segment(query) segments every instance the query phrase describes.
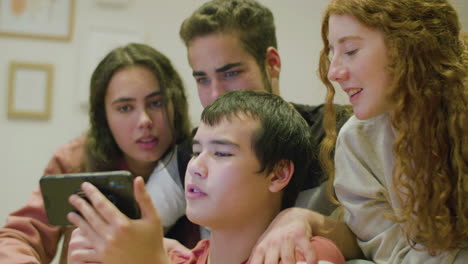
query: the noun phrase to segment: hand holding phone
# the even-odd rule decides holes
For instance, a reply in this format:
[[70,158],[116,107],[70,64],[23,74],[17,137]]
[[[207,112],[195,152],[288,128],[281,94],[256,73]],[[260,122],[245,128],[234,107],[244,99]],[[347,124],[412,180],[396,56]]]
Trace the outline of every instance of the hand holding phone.
[[119,210],[130,218],[137,219],[141,217],[139,208],[134,198],[133,189],[133,177],[129,171],[111,171],[109,172],[79,173],[50,175],[45,176],[40,179],[40,187],[49,223],[58,226],[71,225],[67,218],[67,214],[72,211],[76,211],[74,207],[68,203],[68,198],[73,194],[77,194],[86,200],[88,200],[81,188],[82,182],[89,182],[98,188]]

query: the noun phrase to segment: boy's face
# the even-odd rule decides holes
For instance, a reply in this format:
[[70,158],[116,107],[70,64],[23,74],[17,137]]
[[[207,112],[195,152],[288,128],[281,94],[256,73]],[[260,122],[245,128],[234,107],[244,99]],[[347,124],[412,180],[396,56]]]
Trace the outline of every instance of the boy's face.
[[259,122],[240,114],[240,118],[234,117],[229,121],[224,119],[214,127],[201,123],[194,138],[193,149],[194,154],[188,165],[186,174],[185,183],[187,206],[187,215],[190,220],[198,224],[207,226],[211,228],[234,228],[251,221],[252,217],[265,209],[271,201],[271,194],[268,189],[269,177],[264,173],[258,173],[261,167],[260,163],[252,148],[252,135],[259,127]]
[[205,107],[226,91],[242,89],[249,90],[265,90],[265,87],[263,75],[254,57],[245,50],[236,34],[224,33],[226,34],[211,34],[204,36],[194,38],[190,43],[188,47],[188,55],[189,63],[193,71],[193,75],[197,83],[198,93],[202,106]]

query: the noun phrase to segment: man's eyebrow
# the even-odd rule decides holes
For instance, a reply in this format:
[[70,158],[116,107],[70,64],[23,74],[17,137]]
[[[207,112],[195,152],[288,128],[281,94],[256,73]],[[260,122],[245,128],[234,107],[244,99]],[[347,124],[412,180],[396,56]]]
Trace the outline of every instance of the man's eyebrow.
[[221,67],[216,69],[216,72],[224,72],[238,66],[242,65],[243,64],[239,62],[237,63],[233,63],[227,64]]
[[[242,65],[243,64],[239,62],[237,63],[230,63],[216,69],[214,71],[218,73],[227,71],[231,69]],[[207,74],[205,72],[201,71],[193,71],[192,74],[192,76],[196,77],[197,76],[206,76]]]
[[206,76],[206,73],[202,71],[193,71],[192,74],[192,76],[196,77],[197,76]]
[[[214,139],[209,141],[208,140],[208,144],[216,145],[231,146],[239,149],[240,147],[240,145],[236,143],[229,140],[221,139]],[[192,146],[195,145],[201,145],[200,141],[199,141],[195,139],[192,142]]]

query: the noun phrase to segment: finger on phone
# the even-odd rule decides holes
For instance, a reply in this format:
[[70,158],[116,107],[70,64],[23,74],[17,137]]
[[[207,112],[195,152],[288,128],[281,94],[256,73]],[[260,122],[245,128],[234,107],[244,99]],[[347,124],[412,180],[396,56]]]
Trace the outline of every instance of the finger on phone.
[[158,219],[160,218],[159,214],[154,206],[154,205],[150,196],[146,189],[143,178],[139,176],[135,178],[134,183],[134,187],[135,199],[139,205],[142,216],[142,217],[147,218]]

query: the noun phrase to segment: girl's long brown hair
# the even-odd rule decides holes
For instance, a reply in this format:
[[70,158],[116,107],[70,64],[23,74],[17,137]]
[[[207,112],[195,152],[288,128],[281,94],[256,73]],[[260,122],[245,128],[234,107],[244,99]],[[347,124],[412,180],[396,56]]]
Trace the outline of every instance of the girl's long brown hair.
[[190,122],[188,114],[188,104],[182,80],[169,59],[163,54],[151,47],[145,44],[135,43],[131,43],[124,46],[118,47],[108,53],[104,59],[99,63],[92,75],[90,85],[90,96],[89,100],[90,104],[89,116],[90,120],[90,128],[87,134],[86,147],[86,158],[84,166],[87,171],[99,171],[114,170],[118,168],[117,164],[122,156],[122,151],[115,141],[107,121],[104,101],[107,91],[109,83],[116,72],[126,67],[141,66],[145,67],[152,72],[157,79],[163,96],[166,118],[169,120],[167,107],[172,104],[174,111],[174,119],[171,125],[171,130],[174,135],[174,140],[173,145],[180,143],[189,138],[190,134]]
[[324,125],[326,136],[321,145],[321,161],[333,185],[334,173],[334,165],[331,158],[336,140],[335,116],[333,108],[334,89],[327,76],[330,63],[329,59],[328,22],[331,15],[351,15],[368,27],[379,29],[383,32],[391,63],[388,68],[393,80],[390,94],[395,106],[391,114],[391,122],[398,135],[393,144],[393,150],[396,160],[393,172],[394,176],[394,186],[388,186],[389,190],[397,193],[403,208],[402,214],[389,216],[392,220],[403,224],[407,239],[412,246],[419,242],[433,255],[442,251],[462,247],[468,240],[468,164],[467,93],[468,48],[461,36],[458,17],[453,7],[445,0],[332,0],[324,15],[322,26],[322,35],[324,46],[320,56],[319,71],[320,76],[327,88],[326,107]]

